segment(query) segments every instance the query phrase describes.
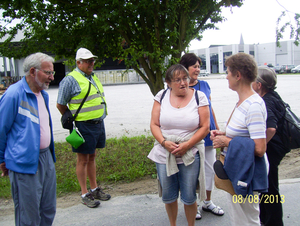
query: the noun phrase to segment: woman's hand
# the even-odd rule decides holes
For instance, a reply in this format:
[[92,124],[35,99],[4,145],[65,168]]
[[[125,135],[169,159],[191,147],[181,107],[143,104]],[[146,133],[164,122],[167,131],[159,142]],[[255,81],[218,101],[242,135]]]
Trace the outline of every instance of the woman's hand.
[[225,132],[223,132],[219,130],[211,130],[210,133],[210,139],[213,140],[216,136],[225,135]]
[[213,143],[213,147],[216,148],[221,148],[228,147],[229,143],[231,140],[231,138],[229,138],[224,135],[218,135],[216,136],[212,139]]
[[164,144],[164,148],[168,150],[166,151],[169,151],[172,155],[172,153],[175,149],[179,147],[179,145],[171,141],[165,141]]
[[176,156],[177,157],[182,157],[190,148],[190,146],[188,142],[182,142],[184,143],[176,144],[178,146],[170,153]]

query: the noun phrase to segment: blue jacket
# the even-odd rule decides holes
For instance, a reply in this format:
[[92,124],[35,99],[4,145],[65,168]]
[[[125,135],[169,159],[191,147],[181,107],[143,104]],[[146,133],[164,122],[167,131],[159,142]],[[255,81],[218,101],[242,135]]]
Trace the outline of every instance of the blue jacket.
[[[35,174],[37,170],[39,157],[40,143],[40,119],[38,113],[37,99],[35,95],[31,90],[24,76],[23,79],[9,87],[0,100],[0,163],[5,162],[7,169],[20,173],[31,174]],[[49,97],[46,91],[41,91],[44,98],[47,109],[49,113],[49,118],[51,133],[50,149],[55,163],[56,160],[54,150],[54,146],[52,124],[49,107]]]
[[253,195],[253,191],[264,192],[268,192],[268,175],[265,161],[264,157],[259,157],[254,155],[255,144],[253,140],[247,137],[234,137],[230,142],[228,147],[224,164],[224,169],[226,173],[232,184],[237,195],[241,194],[245,197],[247,195]]

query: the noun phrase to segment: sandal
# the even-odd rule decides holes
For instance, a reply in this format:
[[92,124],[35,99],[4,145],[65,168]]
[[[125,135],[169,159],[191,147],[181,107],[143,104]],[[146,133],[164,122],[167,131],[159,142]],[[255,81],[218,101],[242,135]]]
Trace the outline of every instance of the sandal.
[[197,207],[197,212],[195,220],[196,219],[197,220],[201,220],[202,217],[201,214],[199,207],[199,204]]
[[[224,212],[222,208],[218,206],[215,206],[211,201],[209,204],[205,204],[205,202],[203,206],[202,205],[202,210],[206,211],[207,212],[211,212],[216,215],[219,216],[223,216],[224,214]],[[209,206],[214,205],[211,207]]]

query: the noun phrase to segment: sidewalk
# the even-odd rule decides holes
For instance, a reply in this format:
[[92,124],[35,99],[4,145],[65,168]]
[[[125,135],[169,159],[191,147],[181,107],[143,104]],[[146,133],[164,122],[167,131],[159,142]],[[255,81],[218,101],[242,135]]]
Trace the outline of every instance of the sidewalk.
[[[168,218],[163,203],[157,194],[146,195],[128,196],[112,197],[111,200],[104,202],[97,208],[92,209],[80,204],[64,209],[59,208],[56,215],[53,226],[92,226],[96,225],[107,226],[116,226],[120,225],[125,226],[158,226],[169,225]],[[298,210],[299,209],[300,197],[298,193],[300,186],[300,180],[298,179],[280,180],[280,191],[286,201],[283,204],[284,214],[283,219],[285,225],[289,226],[300,225],[300,214]],[[225,192],[216,188],[213,193],[214,202],[223,208],[225,212],[224,216],[220,217],[207,212],[202,211],[202,219],[198,221],[197,220],[195,225],[216,226],[231,226],[228,212],[227,197]],[[187,225],[185,217],[183,204],[179,201],[179,210],[177,220],[177,226]],[[14,225],[14,216],[12,215],[0,217],[0,226],[10,226]]]

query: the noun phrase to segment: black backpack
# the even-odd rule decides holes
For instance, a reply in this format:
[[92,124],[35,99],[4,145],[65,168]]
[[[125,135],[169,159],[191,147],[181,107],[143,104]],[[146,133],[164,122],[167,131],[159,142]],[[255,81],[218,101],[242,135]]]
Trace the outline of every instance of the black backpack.
[[282,129],[281,132],[281,137],[282,141],[288,152],[292,149],[300,148],[300,120],[292,111],[290,107],[287,103],[283,102],[283,103],[285,107],[285,112],[283,116],[282,124],[280,128]]

